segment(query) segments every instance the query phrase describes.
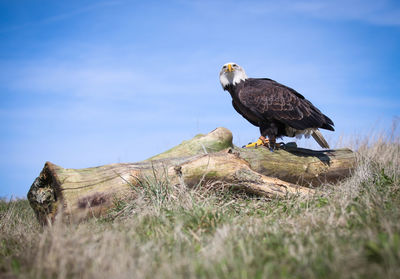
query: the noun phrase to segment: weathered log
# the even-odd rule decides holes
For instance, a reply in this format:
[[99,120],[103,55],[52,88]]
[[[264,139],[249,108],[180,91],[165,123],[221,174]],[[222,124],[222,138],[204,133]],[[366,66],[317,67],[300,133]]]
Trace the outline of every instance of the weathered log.
[[46,163],[38,178],[33,183],[28,193],[28,199],[39,221],[44,224],[55,219],[57,214],[62,214],[63,218],[75,222],[89,217],[102,215],[112,206],[114,201],[132,193],[131,187],[139,187],[141,179],[163,173],[168,177],[169,183],[180,184],[190,187],[209,181],[217,181],[229,184],[267,197],[283,196],[289,193],[299,193],[306,194],[313,193],[313,189],[304,186],[317,186],[325,182],[333,182],[348,176],[355,163],[354,153],[348,149],[317,151],[297,148],[288,144],[285,150],[279,150],[272,152],[265,148],[249,149],[238,148],[232,144],[232,135],[230,131],[224,128],[218,128],[206,135],[199,135],[165,152],[138,163],[123,163],[83,169],[65,169],[49,162]]

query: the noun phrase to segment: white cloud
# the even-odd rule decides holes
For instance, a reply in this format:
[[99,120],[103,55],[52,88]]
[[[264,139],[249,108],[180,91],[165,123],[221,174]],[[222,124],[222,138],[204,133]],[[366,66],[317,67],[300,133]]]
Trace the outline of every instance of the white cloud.
[[382,1],[370,0],[285,0],[281,1],[246,1],[241,3],[233,2],[229,5],[238,11],[251,13],[261,15],[266,14],[270,16],[290,14],[294,14],[329,20],[351,20],[370,23],[371,24],[400,26],[400,8],[394,1],[380,0]]
[[[215,90],[220,90],[218,79],[218,69],[210,67],[209,61],[205,62],[204,60],[197,61],[196,54],[191,54],[190,58],[171,61],[168,55],[152,54],[135,51],[134,47],[126,53],[120,55],[119,46],[111,49],[101,47],[71,43],[70,45],[58,48],[51,53],[47,53],[45,57],[34,58],[21,62],[10,63],[5,61],[0,61],[0,69],[8,69],[1,71],[0,82],[4,88],[29,94],[71,96],[86,98],[97,98],[117,100],[128,100],[143,95],[156,97],[165,96],[175,96],[181,94],[197,95],[206,92],[210,92],[210,86],[214,86]],[[210,75],[214,78],[210,83]]]
[[34,26],[38,26],[47,24],[59,21],[68,19],[72,17],[90,12],[95,10],[120,4],[120,1],[102,1],[95,4],[85,6],[75,9],[44,18],[36,21],[28,22],[21,24],[12,26],[8,26],[7,28],[0,29],[0,33],[4,33],[11,32],[21,29]]
[[374,24],[385,25],[400,25],[400,9],[394,6],[388,1],[358,0],[346,0],[324,1],[317,0],[319,1],[298,1],[288,6],[289,9],[295,12],[304,14],[319,18],[334,20],[354,20],[366,22]]
[[21,70],[18,74],[19,77],[11,82],[9,86],[14,89],[45,94],[63,94],[79,96],[117,96],[122,99],[125,96],[133,94],[133,92],[138,91],[138,85],[148,82],[148,78],[142,74],[131,69],[118,68],[99,68],[83,65],[50,64],[48,65],[30,66]]

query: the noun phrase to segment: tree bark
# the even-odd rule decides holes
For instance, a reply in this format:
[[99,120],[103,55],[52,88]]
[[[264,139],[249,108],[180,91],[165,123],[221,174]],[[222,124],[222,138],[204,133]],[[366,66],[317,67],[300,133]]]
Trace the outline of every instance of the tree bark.
[[191,187],[207,182],[214,181],[225,183],[241,188],[247,191],[270,197],[280,197],[290,193],[311,194],[315,191],[311,188],[326,182],[335,182],[348,176],[355,165],[355,155],[351,150],[345,149],[318,151],[298,148],[292,144],[288,144],[285,150],[270,151],[264,147],[245,149],[233,146],[231,132],[224,128],[218,128],[206,135],[198,135],[165,152],[138,163],[122,163],[82,169],[66,169],[49,162],[46,163],[38,178],[36,178],[28,193],[28,199],[39,221],[43,224],[54,221],[55,217],[60,214],[63,219],[73,222],[104,214],[113,204],[116,199],[120,199],[132,193],[132,187],[139,187],[141,179],[148,177],[163,177],[173,184],[180,184]]

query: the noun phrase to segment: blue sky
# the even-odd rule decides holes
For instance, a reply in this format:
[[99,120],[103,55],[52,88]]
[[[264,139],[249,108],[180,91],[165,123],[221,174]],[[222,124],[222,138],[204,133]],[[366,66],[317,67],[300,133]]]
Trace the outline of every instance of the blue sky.
[[200,133],[206,133],[219,126],[227,127],[233,132],[235,144],[242,145],[259,137],[258,129],[250,124],[233,110],[229,95],[221,89],[218,78],[220,67],[229,60],[239,63],[251,77],[268,77],[294,88],[309,99],[335,122],[336,132],[323,133],[334,147],[341,137],[365,137],[371,130],[389,128],[393,119],[400,116],[400,3],[396,1],[349,0],[327,1],[63,1],[0,1],[0,197],[23,197],[47,160],[67,168],[80,168],[118,162],[134,162],[148,158]]

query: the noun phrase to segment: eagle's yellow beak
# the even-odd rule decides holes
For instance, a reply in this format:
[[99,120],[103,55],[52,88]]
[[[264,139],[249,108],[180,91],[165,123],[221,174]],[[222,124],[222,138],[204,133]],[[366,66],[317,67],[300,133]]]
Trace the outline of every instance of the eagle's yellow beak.
[[228,64],[228,72],[231,72],[235,70],[233,69],[231,64]]

